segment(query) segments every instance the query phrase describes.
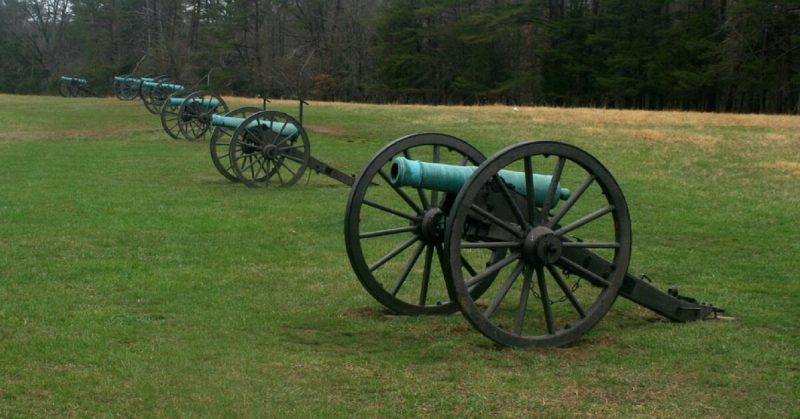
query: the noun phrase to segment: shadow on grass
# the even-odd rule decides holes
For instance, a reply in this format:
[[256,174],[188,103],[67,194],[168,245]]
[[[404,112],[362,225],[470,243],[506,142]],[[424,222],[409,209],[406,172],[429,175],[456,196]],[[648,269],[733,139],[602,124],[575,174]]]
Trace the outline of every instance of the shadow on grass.
[[634,350],[627,341],[628,337],[638,329],[646,329],[661,318],[644,310],[627,310],[610,314],[593,330],[571,345],[559,348],[535,348],[519,350],[498,345],[475,331],[459,313],[441,316],[402,316],[378,307],[358,307],[344,309],[329,318],[282,326],[280,339],[286,344],[297,349],[336,355],[357,353],[362,356],[382,358],[386,357],[413,358],[415,363],[424,363],[444,361],[455,353],[482,353],[488,358],[500,357],[510,361],[517,359],[529,361],[531,357],[541,357],[571,361],[587,361],[595,358],[599,352],[609,349],[623,354]]

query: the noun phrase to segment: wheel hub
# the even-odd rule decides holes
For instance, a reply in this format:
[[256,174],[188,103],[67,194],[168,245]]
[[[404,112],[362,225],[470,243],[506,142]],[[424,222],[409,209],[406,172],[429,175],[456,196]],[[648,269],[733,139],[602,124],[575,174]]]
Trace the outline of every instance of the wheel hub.
[[210,111],[205,111],[207,112],[203,112],[198,115],[198,120],[202,123],[206,125],[210,125],[212,121],[212,117],[213,113]]
[[549,265],[554,263],[561,257],[562,251],[562,242],[554,233],[550,228],[539,226],[530,230],[526,236],[523,243],[522,254],[524,260],[528,263],[535,266]]
[[444,224],[445,213],[439,208],[437,207],[426,210],[419,225],[419,229],[420,235],[423,241],[430,244],[438,244],[443,242]]
[[265,144],[262,149],[262,153],[267,159],[274,160],[278,155],[278,148],[276,145],[272,144]]

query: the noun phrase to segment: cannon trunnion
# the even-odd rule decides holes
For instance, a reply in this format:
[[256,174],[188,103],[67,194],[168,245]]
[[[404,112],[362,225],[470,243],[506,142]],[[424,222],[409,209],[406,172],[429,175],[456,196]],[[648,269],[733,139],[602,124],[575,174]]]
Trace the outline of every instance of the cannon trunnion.
[[499,344],[516,347],[561,346],[573,343],[600,321],[619,294],[674,321],[702,320],[720,309],[661,291],[628,272],[632,239],[630,218],[623,192],[609,171],[594,157],[575,146],[553,141],[533,141],[510,146],[487,159],[464,141],[442,134],[415,134],[397,140],[380,150],[358,175],[350,193],[345,214],[345,242],[352,267],[364,288],[383,305],[400,314],[427,314],[461,312],[477,330]]

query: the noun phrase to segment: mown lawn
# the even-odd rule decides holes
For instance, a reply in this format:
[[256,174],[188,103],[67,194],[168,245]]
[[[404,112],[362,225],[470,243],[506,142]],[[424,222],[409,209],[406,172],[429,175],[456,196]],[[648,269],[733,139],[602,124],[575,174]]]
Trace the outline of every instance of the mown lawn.
[[[676,325],[621,299],[599,325],[572,347],[541,350],[502,350],[471,329],[459,314],[443,317],[406,317],[389,314],[362,289],[346,260],[342,227],[348,188],[316,173],[292,188],[255,190],[227,182],[212,167],[206,144],[171,140],[141,104],[113,99],[71,99],[0,95],[0,417],[122,416],[479,417],[499,416],[800,417],[800,134],[800,117],[540,108],[385,106],[314,102],[305,112],[314,157],[355,174],[382,145],[401,135],[423,131],[444,132],[464,138],[488,154],[524,139],[560,139],[585,148],[611,169],[625,192],[634,223],[633,272],[646,272],[661,289],[677,285],[683,293],[723,306],[732,320]],[[293,102],[275,102],[274,107],[296,114]],[[233,105],[258,104],[257,100],[229,98]]]

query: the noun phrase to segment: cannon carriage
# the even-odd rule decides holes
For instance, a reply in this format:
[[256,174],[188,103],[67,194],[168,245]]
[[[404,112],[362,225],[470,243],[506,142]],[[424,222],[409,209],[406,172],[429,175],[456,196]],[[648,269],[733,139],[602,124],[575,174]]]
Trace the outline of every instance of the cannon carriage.
[[143,86],[144,82],[155,83],[168,79],[166,76],[154,76],[156,77],[144,76],[123,75],[114,77],[112,86],[114,94],[119,100],[130,101],[139,99],[142,100],[143,94]]
[[81,78],[69,76],[61,76],[58,83],[58,92],[63,97],[78,97],[95,96],[95,95],[90,88],[88,80]]
[[159,115],[165,101],[171,96],[177,94],[188,94],[192,90],[183,84],[167,79],[152,81],[142,81],[140,91],[140,97],[146,109],[151,113],[155,115]]
[[418,134],[399,139],[380,150],[356,177],[345,211],[345,241],[349,260],[362,286],[383,305],[399,314],[445,314],[460,310],[472,326],[498,344],[515,347],[564,346],[575,342],[601,320],[619,295],[674,321],[684,322],[704,319],[722,310],[678,295],[676,291],[663,293],[641,278],[628,273],[632,241],[631,222],[623,192],[609,171],[592,155],[574,146],[554,141],[536,141],[513,145],[486,159],[478,150],[458,138],[440,134]]

